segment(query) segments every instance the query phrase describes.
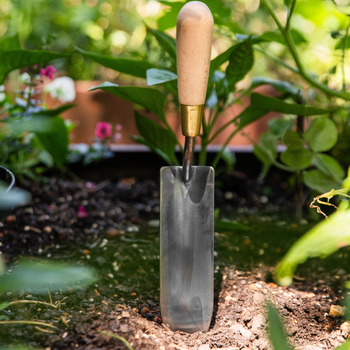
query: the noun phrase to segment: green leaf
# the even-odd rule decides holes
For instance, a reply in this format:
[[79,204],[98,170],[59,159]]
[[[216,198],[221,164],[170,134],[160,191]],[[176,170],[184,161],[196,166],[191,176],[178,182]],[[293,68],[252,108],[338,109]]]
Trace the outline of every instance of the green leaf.
[[302,32],[298,31],[294,29],[292,29],[291,28],[290,33],[295,44],[298,45],[302,44],[307,42],[307,41],[303,35]]
[[[335,46],[335,50],[342,50],[343,48],[343,39],[340,39]],[[348,37],[346,38],[345,49],[349,49],[350,47],[350,37]]]
[[69,54],[65,54],[46,51],[32,50],[9,50],[0,52],[0,84],[3,82],[7,74],[12,71],[12,70],[32,66],[30,65],[46,63],[52,60],[65,57],[70,56]]
[[346,342],[334,349],[337,350],[349,350],[350,348],[350,340],[347,340]]
[[53,130],[54,126],[53,122],[50,118],[42,116],[34,116],[36,117],[27,118],[17,117],[1,120],[1,122],[5,123],[7,128],[9,132],[20,136],[23,132],[32,132],[36,133],[41,132],[49,132]]
[[337,250],[350,244],[350,210],[342,210],[339,206],[339,210],[329,216],[329,220],[324,220],[316,225],[294,244],[289,250],[278,265],[275,271],[275,275],[278,283],[286,286],[292,284],[292,278],[298,264],[304,263],[309,258],[319,257],[324,258],[335,252]]
[[278,98],[270,97],[260,94],[256,93],[252,93],[251,98],[251,105],[255,106],[262,110],[271,111],[288,114],[296,115],[309,116],[329,113],[335,109],[327,109],[312,107],[308,107],[303,105],[297,104],[293,104],[285,102]]
[[324,193],[329,191],[339,186],[339,181],[333,180],[335,179],[331,176],[324,173],[319,170],[313,169],[315,170],[306,171],[304,174],[304,182],[307,186],[313,190],[314,190],[319,193]]
[[229,64],[226,70],[226,77],[229,82],[231,88],[234,89],[235,84],[244,78],[245,75],[249,72],[252,67],[254,62],[254,58],[252,44],[249,39],[237,45],[230,55],[229,60]]
[[154,113],[165,123],[165,115],[163,109],[165,100],[165,96],[159,91],[151,88],[130,86],[121,86],[107,82],[105,82],[100,85],[92,88],[91,87],[90,91],[101,89],[133,103],[135,103]]
[[0,311],[8,307],[9,303],[4,302],[6,303],[1,303],[0,306]]
[[55,117],[51,117],[50,120],[53,126],[52,131],[48,132],[37,132],[36,135],[40,142],[49,153],[52,157],[57,167],[61,168],[65,163],[68,152],[69,138],[68,131],[65,125],[63,118],[57,116]]
[[50,283],[58,283],[61,285],[50,285],[50,291],[59,290],[70,285],[65,286],[62,284],[69,283],[80,282],[79,287],[96,281],[96,277],[92,270],[82,267],[65,265],[62,262],[56,263],[45,261],[38,263],[31,263],[27,261],[20,261],[18,267],[13,268],[12,272],[6,275],[0,276],[0,292],[16,292],[24,287],[29,286],[36,289],[36,292],[41,293],[47,293],[46,285]]
[[277,157],[277,138],[273,135],[269,133],[265,133],[261,135],[260,140],[260,146],[262,147],[271,154],[272,157],[275,158]]
[[283,45],[285,45],[285,41],[282,34],[280,32],[276,32],[268,31],[264,33],[259,37],[261,42],[265,41],[268,42],[277,42]]
[[287,147],[290,150],[298,150],[303,148],[304,141],[301,136],[299,132],[290,130],[288,130],[285,134],[283,138],[283,142]]
[[183,6],[184,6],[185,2],[181,1],[158,1],[162,4],[170,7],[171,11],[166,11],[164,15],[160,18],[158,20],[158,29],[161,31],[165,31],[166,29],[173,28],[177,25],[176,24],[178,14]]
[[290,83],[269,78],[267,77],[259,76],[253,78],[252,83],[249,89],[253,89],[259,86],[266,84],[272,85],[274,87],[278,90],[282,92],[290,94],[294,96],[298,96],[299,94],[299,89],[298,89],[291,84]]
[[339,183],[345,176],[345,172],[339,163],[336,159],[326,154],[316,154],[313,159],[313,163],[316,167],[317,168],[325,174],[334,178],[334,180],[338,181]]
[[264,110],[259,108],[259,106],[250,104],[252,105],[249,106],[239,115],[240,121],[239,127],[242,128],[259,119],[269,112],[267,111],[269,110]]
[[154,35],[154,36],[163,49],[175,60],[176,60],[176,42],[174,38],[158,30],[153,29],[149,27],[146,28]]
[[69,109],[74,107],[77,105],[75,104],[66,104],[54,109],[49,109],[34,113],[32,113],[32,116],[40,116],[38,115],[47,116],[57,116]]
[[21,50],[21,46],[18,34],[17,34],[13,36],[2,37],[0,40],[0,52],[2,51],[17,50]]
[[145,60],[139,60],[135,59],[106,56],[83,50],[79,48],[76,48],[77,51],[88,57],[94,61],[106,67],[114,70],[119,72],[142,78],[146,78],[146,74],[147,70],[156,67],[149,62]]
[[335,123],[331,119],[318,117],[313,119],[311,123],[309,128],[305,131],[304,136],[310,147],[313,151],[318,152],[323,152],[329,150],[336,144],[338,137],[337,129]]
[[160,150],[169,157],[173,164],[179,164],[175,155],[175,147],[177,143],[177,140],[174,135],[171,131],[164,128],[160,125],[154,121],[148,118],[143,116],[137,112],[135,112],[135,119],[137,128],[141,136],[151,145],[155,148]]
[[234,52],[239,44],[236,44],[234,45],[221,54],[219,55],[210,62],[210,71],[209,76],[213,76],[211,75],[223,64],[227,61],[228,61],[232,52]]
[[248,227],[242,224],[233,222],[231,221],[217,220],[215,223],[215,230],[218,231],[232,232],[233,231],[245,231],[250,230]]
[[270,120],[269,119],[268,125],[269,131],[278,138],[283,137],[287,130],[291,129],[294,123],[292,119],[290,117],[288,118],[274,118]]
[[148,69],[146,74],[147,80],[147,85],[150,86],[172,81],[177,80],[177,75],[171,71],[160,69],[150,68],[152,69]]
[[313,153],[309,150],[305,148],[301,148],[301,149],[292,150],[288,149],[286,151],[281,154],[281,160],[286,164],[291,167],[298,169],[306,169],[311,164],[313,157]]
[[[269,150],[266,149],[257,144],[255,144],[253,150],[255,155],[263,164],[267,165],[271,165],[272,163],[271,159],[272,155],[269,151]],[[266,170],[268,170],[267,168]]]
[[271,302],[267,302],[267,314],[268,332],[268,336],[273,349],[276,350],[293,350],[293,348],[289,345],[287,336],[280,318],[281,317]]

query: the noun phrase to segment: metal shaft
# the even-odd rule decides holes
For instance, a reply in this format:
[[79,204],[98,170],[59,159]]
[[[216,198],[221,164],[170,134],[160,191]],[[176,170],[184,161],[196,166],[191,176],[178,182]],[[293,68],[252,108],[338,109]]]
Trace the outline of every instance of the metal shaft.
[[191,176],[192,161],[194,148],[195,142],[195,137],[187,137],[186,135],[185,142],[183,162],[182,168],[183,166],[183,180],[184,182],[188,182],[190,180]]

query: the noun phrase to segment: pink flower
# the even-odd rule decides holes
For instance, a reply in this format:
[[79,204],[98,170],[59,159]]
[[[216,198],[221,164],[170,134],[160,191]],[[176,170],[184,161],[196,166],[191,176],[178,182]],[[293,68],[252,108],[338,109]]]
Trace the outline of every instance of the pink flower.
[[45,68],[41,68],[40,71],[40,75],[42,76],[46,76],[50,79],[52,80],[53,79],[53,75],[56,71],[56,69],[51,65],[50,65]]
[[77,214],[78,218],[87,218],[88,216],[88,215],[84,207],[80,205],[78,208]]
[[103,140],[107,137],[110,137],[112,132],[112,127],[110,123],[104,122],[97,122],[95,130],[95,136],[96,136],[102,140]]
[[94,190],[96,186],[95,183],[91,182],[89,182],[89,181],[85,183],[85,187],[90,190]]

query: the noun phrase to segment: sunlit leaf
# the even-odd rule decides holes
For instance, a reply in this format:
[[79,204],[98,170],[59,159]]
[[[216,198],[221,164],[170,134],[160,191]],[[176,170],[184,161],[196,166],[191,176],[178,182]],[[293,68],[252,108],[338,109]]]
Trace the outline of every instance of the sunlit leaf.
[[155,68],[155,66],[149,62],[145,60],[139,60],[135,59],[114,57],[101,55],[96,53],[86,51],[79,48],[76,48],[78,52],[82,53],[83,55],[104,66],[119,72],[142,78],[146,78],[146,72],[148,69]]
[[273,350],[293,350],[293,348],[289,345],[285,330],[281,321],[281,317],[276,309],[271,302],[267,302],[267,311],[268,333],[268,337],[272,346]]
[[324,173],[319,170],[313,169],[314,170],[306,171],[303,176],[304,182],[310,189],[314,190],[318,193],[324,193],[329,191],[339,186],[339,181],[335,180],[334,177]]
[[291,167],[298,169],[306,169],[311,164],[313,157],[313,153],[309,150],[305,148],[302,148],[294,150],[288,149],[284,152],[281,155],[281,160],[286,164]]
[[[79,281],[81,286],[85,284],[88,284],[96,280],[94,272],[90,269],[82,267],[66,265],[60,262],[56,263],[46,261],[39,263],[31,263],[27,261],[20,262],[18,267],[13,268],[12,272],[8,274],[0,276],[0,292],[15,292],[28,286],[35,288],[37,293],[47,293],[46,285],[53,283],[50,287],[50,291],[61,289],[65,287],[69,287],[69,283],[74,283]],[[64,285],[67,281],[68,285]]]
[[12,70],[31,66],[31,65],[38,64],[46,63],[52,60],[69,56],[68,54],[58,53],[46,51],[34,50],[9,50],[7,51],[0,51],[0,84],[3,82],[7,74],[12,71]]
[[[289,250],[278,265],[275,271],[276,280],[281,284],[286,286],[291,284],[292,282],[293,275],[298,265],[305,262],[309,258],[319,257],[324,258],[341,248],[350,244],[350,210],[339,206],[339,210],[329,216],[329,220],[324,220],[316,225],[294,244]],[[345,208],[349,207],[347,203],[343,202]]]
[[156,114],[162,121],[165,121],[165,117],[163,109],[165,100],[165,96],[161,92],[157,90],[152,88],[131,86],[121,86],[107,82],[105,82],[100,85],[92,88],[91,87],[90,91],[101,89],[107,92],[109,92],[117,96],[126,100],[137,104]]
[[325,174],[335,178],[333,179],[339,182],[345,177],[345,172],[339,163],[336,159],[326,154],[316,154],[313,159],[313,163],[316,167],[317,168]]
[[174,165],[178,163],[177,159],[175,155],[175,147],[177,143],[177,140],[174,135],[171,131],[164,128],[159,124],[148,118],[143,116],[135,111],[135,120],[137,128],[140,134],[153,148],[157,148],[167,155]]
[[318,117],[314,119],[311,123],[310,127],[305,131],[304,136],[309,145],[313,151],[318,152],[323,152],[329,150],[336,144],[338,137],[337,129],[335,123],[331,119]]
[[147,85],[150,86],[172,81],[177,80],[177,75],[171,71],[160,69],[150,68],[152,69],[148,69],[146,74],[147,80]]

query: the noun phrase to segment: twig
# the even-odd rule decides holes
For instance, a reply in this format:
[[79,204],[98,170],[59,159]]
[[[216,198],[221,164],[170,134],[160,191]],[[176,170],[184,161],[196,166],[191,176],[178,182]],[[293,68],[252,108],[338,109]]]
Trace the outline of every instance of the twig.
[[21,320],[18,320],[14,321],[0,321],[0,325],[3,324],[22,324],[33,325],[42,326],[54,329],[58,329],[58,328],[50,324],[44,323],[46,322],[36,321],[29,321]]
[[49,296],[50,304],[53,304],[52,301],[51,295],[49,290],[46,284],[47,291]]
[[115,334],[110,333],[102,331],[97,331],[102,334],[103,334],[116,338],[120,340],[126,345],[129,350],[134,350],[126,339],[122,337]]
[[44,329],[38,326],[35,326],[36,329],[42,332],[47,333],[55,333],[55,331],[51,331],[51,330]]
[[12,306],[18,304],[26,304],[24,303],[31,304],[38,304],[43,305],[57,309],[58,305],[58,304],[56,305],[51,302],[52,303],[42,302],[44,301],[30,300],[16,300],[18,301],[14,301],[7,304],[6,308],[10,306]]

